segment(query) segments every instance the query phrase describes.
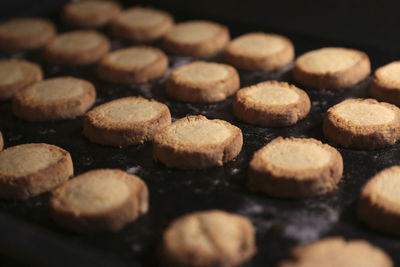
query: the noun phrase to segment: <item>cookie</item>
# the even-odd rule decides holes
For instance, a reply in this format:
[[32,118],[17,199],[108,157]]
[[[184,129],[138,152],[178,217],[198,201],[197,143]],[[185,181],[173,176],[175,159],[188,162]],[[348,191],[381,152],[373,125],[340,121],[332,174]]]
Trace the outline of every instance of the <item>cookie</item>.
[[124,84],[133,83],[142,83],[162,77],[168,68],[168,59],[164,53],[160,49],[147,46],[137,46],[114,51],[102,58],[97,67],[97,75],[99,79],[107,82]]
[[74,232],[87,234],[105,231],[117,231],[123,228],[127,224],[133,221],[148,210],[148,190],[146,184],[137,176],[128,174],[118,169],[99,169],[90,171],[75,177],[52,192],[52,196],[50,200],[51,214],[55,222],[62,227]]
[[110,43],[106,36],[98,32],[91,30],[78,30],[76,31],[72,31],[58,35],[45,45],[42,52],[44,60],[52,64],[76,66],[93,64],[99,61],[110,49]]
[[113,19],[111,26],[111,31],[114,36],[125,40],[137,42],[151,42],[159,39],[169,31],[173,25],[174,20],[171,14],[161,10],[150,8],[138,7],[134,7],[125,10]]
[[14,94],[16,92],[30,85],[43,79],[43,73],[40,66],[34,63],[27,61],[23,60],[11,59],[6,60],[0,60],[0,100],[5,100],[11,98]]
[[398,227],[400,220],[400,200],[397,189],[399,185],[400,166],[393,166],[378,173],[370,180],[367,183],[362,190],[358,206],[358,215],[359,219],[367,223],[370,227],[383,232],[391,234],[400,235],[400,230]]
[[212,56],[223,50],[229,41],[230,37],[229,31],[226,26],[210,21],[190,21],[176,24],[163,38],[163,48],[169,53],[176,55],[203,58]]
[[17,92],[14,96],[12,103],[12,109],[14,114],[18,117],[27,121],[46,121],[67,119],[71,119],[84,114],[95,102],[96,92],[94,86],[89,82],[85,80],[71,77],[60,77],[43,80],[28,87]]
[[33,143],[31,144],[26,144],[10,147],[0,152],[0,198],[7,199],[26,199],[51,190],[65,182],[73,175],[73,164],[70,154],[66,151],[56,146],[42,143]]
[[242,89],[237,92],[233,105],[233,112],[237,118],[244,122],[261,126],[270,127],[275,127],[293,125],[298,121],[306,117],[310,110],[311,105],[308,95],[302,90],[285,82],[271,81],[267,81]]
[[224,52],[224,61],[239,69],[249,71],[262,71],[266,72],[278,69],[287,65],[294,59],[294,47],[291,41],[287,38],[281,35],[260,32],[248,33],[238,37],[231,41],[227,46]]
[[400,138],[400,109],[393,105],[382,102],[378,102],[374,99],[350,99],[342,102],[328,109],[325,115],[323,125],[323,132],[328,141],[334,145],[341,146],[347,148],[372,150],[392,145]]
[[391,103],[400,106],[400,61],[396,61],[381,67],[376,70],[370,88],[370,93],[372,97],[380,101]]
[[114,1],[104,0],[87,0],[83,1],[75,2],[70,2],[66,4],[63,8],[62,13],[62,18],[65,24],[71,27],[82,28],[95,28],[102,27],[106,25],[121,12],[121,8],[120,4]]
[[203,116],[189,116],[176,121],[159,132],[154,136],[153,153],[154,160],[161,162],[168,167],[183,169],[202,169],[217,166],[221,166],[225,163],[233,159],[240,153],[243,142],[242,131],[238,128],[225,121],[216,119],[210,120]]
[[199,103],[209,103],[221,101],[234,94],[239,89],[240,83],[239,76],[236,70],[229,65],[209,62],[198,61],[184,65],[173,70],[166,81],[166,92],[169,97],[181,101]]
[[248,186],[251,190],[265,193],[271,196],[293,198],[308,197],[325,194],[337,188],[337,183],[341,180],[343,169],[343,160],[340,153],[334,148],[330,146],[312,138],[286,138],[278,137],[273,140],[255,153],[250,163],[248,177]]
[[319,267],[323,266],[330,267],[338,266],[343,267],[393,267],[394,265],[390,257],[381,249],[372,245],[366,241],[362,240],[352,240],[346,241],[341,237],[329,237],[327,238],[304,245],[296,246],[291,252],[292,259],[284,261],[278,264],[279,267]]
[[153,140],[154,134],[171,123],[171,117],[170,112],[167,106],[159,102],[152,100],[148,100],[141,97],[126,97],[108,102],[96,107],[85,115],[83,130],[83,134],[92,142],[105,145],[122,146],[138,144]]
[[2,150],[4,146],[4,142],[3,137],[1,131],[0,132],[0,152]]
[[355,85],[366,78],[371,73],[370,61],[367,55],[363,52],[357,50],[337,47],[327,47],[307,52],[296,59],[293,74],[294,79],[303,86],[315,89],[326,89],[331,90],[351,87]]
[[236,266],[251,259],[256,252],[255,239],[255,231],[251,222],[246,218],[242,216],[218,210],[208,210],[210,211],[195,212],[185,215],[173,221],[170,226],[166,229],[163,235],[161,247],[161,256],[166,266],[203,267],[210,266]]
[[46,19],[40,18],[28,17],[23,18],[18,18],[12,19],[0,24],[0,51],[13,51],[34,50],[39,49],[42,47],[53,38],[56,32],[55,25],[50,21]]

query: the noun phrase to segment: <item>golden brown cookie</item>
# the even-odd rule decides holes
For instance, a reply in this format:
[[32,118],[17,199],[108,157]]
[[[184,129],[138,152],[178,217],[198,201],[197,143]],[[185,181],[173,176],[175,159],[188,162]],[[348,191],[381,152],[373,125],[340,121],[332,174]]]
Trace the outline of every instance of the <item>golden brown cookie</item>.
[[236,97],[233,103],[233,111],[236,117],[247,123],[270,127],[286,126],[294,124],[298,121],[306,117],[310,110],[310,100],[306,92],[296,87],[285,82],[271,81],[267,81],[248,87],[242,89],[237,92]]
[[312,243],[295,247],[291,252],[292,259],[284,261],[278,264],[279,267],[349,267],[393,267],[394,265],[390,257],[381,249],[363,240],[352,240],[346,241],[341,237],[329,237]]
[[186,102],[203,103],[209,103],[221,101],[234,94],[239,89],[240,83],[239,76],[236,70],[229,65],[202,61],[198,61],[184,65],[173,70],[166,81],[166,92],[169,97],[178,100]]
[[100,60],[110,49],[110,43],[106,36],[98,32],[91,30],[81,30],[77,31],[72,31],[58,35],[45,45],[42,52],[44,59],[48,62],[53,64],[74,66],[94,64]]
[[376,101],[375,99],[350,99],[342,102],[328,109],[325,115],[323,126],[323,133],[330,143],[347,148],[362,149],[372,150],[392,145],[400,138],[400,109],[391,104]]
[[283,36],[275,34],[260,32],[253,33],[248,33],[240,36],[231,41],[227,46],[224,53],[224,59],[227,63],[232,65],[239,69],[250,71],[271,71],[287,65],[294,59],[294,47],[291,41],[287,38]]
[[312,138],[286,138],[278,137],[256,152],[251,161],[248,176],[248,185],[251,190],[262,192],[272,196],[294,198],[303,197],[307,197],[324,194],[337,188],[337,183],[341,180],[343,169],[343,160],[340,153],[334,148],[330,146]]
[[121,146],[136,144],[140,144],[152,140],[156,132],[165,127],[171,123],[171,116],[167,106],[159,102],[152,100],[148,100],[141,97],[126,97],[108,102],[96,107],[85,115],[83,134],[92,142],[106,145]]
[[113,35],[122,39],[130,41],[143,42],[151,42],[159,39],[170,30],[174,22],[172,15],[164,11],[152,8],[134,7],[125,10],[113,19],[111,26],[111,31]]
[[295,80],[303,86],[318,89],[326,89],[330,90],[335,89],[340,89],[350,87],[355,85],[366,78],[371,72],[369,57],[363,52],[357,50],[337,47],[327,47],[307,52],[296,59],[293,74]]
[[358,215],[359,219],[367,223],[370,227],[383,232],[391,234],[400,235],[400,230],[398,226],[400,222],[400,200],[398,190],[400,183],[399,179],[400,173],[400,166],[393,166],[378,173],[371,179],[367,183],[362,190],[361,196],[359,201],[358,210]]
[[80,233],[94,233],[104,231],[118,231],[141,215],[147,212],[148,208],[148,190],[146,184],[137,176],[128,174],[118,169],[100,169],[87,172],[72,179],[53,191],[50,203],[52,216],[56,223],[61,226],[72,231]]
[[68,180],[73,174],[73,164],[70,154],[66,151],[56,146],[42,143],[36,143],[34,144],[26,144],[10,147],[0,152],[0,198],[9,199],[25,199],[51,190]]
[[97,75],[100,79],[108,82],[125,84],[130,83],[142,83],[162,77],[168,68],[168,59],[164,53],[160,49],[147,46],[137,46],[114,51],[102,58],[97,67]]
[[194,212],[183,216],[173,221],[169,227],[164,231],[161,247],[161,256],[166,266],[203,267],[210,266],[236,266],[251,259],[257,250],[255,244],[255,231],[251,221],[242,216],[218,210],[209,210],[211,211]]
[[85,28],[96,28],[101,27],[106,25],[121,12],[121,8],[120,4],[114,1],[104,0],[83,0],[85,1],[71,2],[67,3],[64,7],[62,11],[62,18],[65,24],[72,27]]
[[4,142],[3,137],[1,131],[0,132],[0,152],[2,150],[4,146]]
[[400,107],[400,61],[396,61],[379,68],[375,71],[374,77],[370,87],[370,92],[372,97],[378,100],[394,104]]
[[24,18],[18,18],[12,19],[0,24],[0,51],[12,51],[33,50],[38,49],[42,47],[54,37],[56,30],[55,25],[50,21],[46,19],[40,18],[26,17]]
[[34,63],[27,61],[23,60],[11,59],[6,60],[0,60],[0,100],[10,99],[14,94],[16,92],[30,85],[43,79],[43,74],[40,66]]
[[230,39],[229,29],[225,26],[211,21],[190,21],[176,24],[163,38],[163,46],[166,50],[169,53],[182,56],[188,56],[201,58],[213,56],[224,49]]
[[153,156],[156,161],[160,161],[168,167],[183,169],[199,169],[220,166],[233,159],[240,153],[243,142],[242,131],[238,128],[225,121],[216,119],[210,120],[203,116],[189,116],[176,121],[159,132],[154,137],[153,152]]
[[96,93],[94,86],[89,82],[85,80],[71,77],[59,77],[44,80],[19,91],[15,94],[12,103],[12,108],[13,112],[16,116],[28,121],[45,121],[67,119],[74,118],[82,115],[95,103]]

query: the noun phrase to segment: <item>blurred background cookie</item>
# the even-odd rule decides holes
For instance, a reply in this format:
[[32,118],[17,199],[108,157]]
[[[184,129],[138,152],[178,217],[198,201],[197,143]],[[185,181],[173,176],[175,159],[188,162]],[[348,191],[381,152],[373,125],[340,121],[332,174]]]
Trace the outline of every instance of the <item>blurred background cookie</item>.
[[350,87],[355,85],[366,78],[371,72],[370,62],[368,56],[363,52],[357,50],[338,47],[327,47],[308,52],[298,57],[295,62],[295,66],[293,70],[294,79],[300,84],[306,87],[317,89],[326,89],[330,90],[335,89],[340,89]]
[[0,60],[0,100],[10,99],[14,94],[16,92],[34,83],[43,79],[43,75],[41,67],[35,63],[23,60],[11,59],[6,60]]
[[44,47],[42,52],[44,60],[50,63],[60,65],[69,65],[73,66],[94,64],[95,63],[110,50],[110,42],[106,36],[98,32],[91,30],[78,30],[64,33],[58,35],[54,38]]
[[0,132],[0,151],[3,149],[4,145],[4,141],[1,131]]
[[162,77],[167,70],[168,66],[168,59],[164,52],[157,48],[146,46],[137,46],[133,47],[117,50],[110,53],[102,58],[97,67],[97,74],[98,78],[104,81],[123,84],[132,83],[142,83]]
[[114,1],[104,0],[83,0],[85,1],[71,2],[67,3],[63,8],[62,13],[62,18],[65,24],[71,27],[82,28],[96,28],[101,27],[106,25],[115,17],[121,12],[121,8],[120,4]]
[[139,42],[151,42],[159,39],[170,30],[174,22],[172,15],[167,12],[158,9],[139,7],[134,7],[125,10],[113,19],[111,26],[111,31],[114,36],[125,40]]
[[394,104],[398,106],[400,105],[400,61],[396,61],[379,68],[375,71],[374,77],[370,87],[370,92],[372,97],[378,100]]
[[239,89],[240,83],[239,76],[236,70],[232,67],[228,65],[210,62],[197,61],[189,64],[184,65],[173,70],[166,81],[166,92],[169,97],[178,100],[186,102],[203,103],[209,103],[221,101],[234,94]]
[[167,52],[175,55],[195,57],[201,58],[213,56],[224,49],[230,39],[229,29],[225,26],[211,21],[189,21],[176,24],[172,28],[163,38],[163,47]]
[[232,40],[227,46],[224,52],[224,59],[227,63],[232,65],[241,70],[254,71],[269,71],[277,69],[287,65],[294,59],[294,47],[291,41],[282,35],[259,32],[249,33],[240,36]]
[[14,96],[12,103],[12,109],[14,114],[18,117],[28,121],[47,121],[74,118],[83,114],[94,104],[96,95],[94,86],[89,82],[85,80],[71,77],[59,77],[57,78],[47,79],[37,83],[17,92]]

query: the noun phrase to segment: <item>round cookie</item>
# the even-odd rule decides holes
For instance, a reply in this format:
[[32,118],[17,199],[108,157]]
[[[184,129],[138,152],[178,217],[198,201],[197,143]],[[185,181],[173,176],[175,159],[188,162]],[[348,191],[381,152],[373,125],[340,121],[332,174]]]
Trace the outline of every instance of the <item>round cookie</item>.
[[56,78],[48,79],[36,83],[28,87],[17,92],[14,96],[12,103],[12,109],[14,114],[18,117],[28,121],[48,121],[74,118],[83,114],[95,103],[96,92],[94,86],[89,82],[85,80],[71,77],[60,77]]
[[242,89],[237,92],[233,105],[233,111],[236,117],[245,122],[261,126],[272,127],[286,126],[294,124],[298,121],[306,117],[310,110],[311,106],[309,97],[304,91],[292,85],[287,84],[286,82],[271,81],[267,81]]
[[101,27],[106,25],[115,17],[121,12],[121,8],[120,4],[114,1],[104,0],[87,0],[83,1],[75,2],[70,2],[65,5],[62,11],[62,18],[65,24],[72,27],[85,28],[96,28]]
[[255,244],[255,231],[251,222],[246,218],[242,216],[218,210],[209,210],[211,211],[194,212],[183,216],[173,221],[169,227],[164,231],[161,247],[161,256],[166,266],[203,267],[210,266],[236,266],[251,259],[257,250]]
[[43,74],[40,66],[34,63],[27,61],[23,60],[11,59],[6,60],[0,60],[0,100],[10,99],[14,94],[16,92],[30,85],[43,79]]
[[115,36],[125,40],[139,42],[151,42],[159,39],[170,30],[174,22],[172,15],[164,11],[152,8],[134,7],[125,10],[118,15],[111,23],[111,33]]
[[101,169],[97,170],[93,170],[77,176],[53,191],[50,202],[51,214],[57,224],[71,231],[81,233],[94,233],[104,231],[118,231],[141,215],[147,212],[148,208],[148,190],[146,184],[137,176],[128,174],[118,169]]
[[162,77],[168,68],[168,58],[160,49],[147,46],[136,46],[128,48],[114,51],[102,58],[97,67],[97,74],[98,78],[107,82],[124,84],[131,83],[142,83]]
[[251,190],[262,192],[275,197],[286,197],[291,198],[308,197],[325,194],[337,188],[337,184],[342,177],[343,167],[343,160],[340,153],[334,148],[330,146],[312,138],[286,138],[278,137],[256,152],[255,153],[250,163],[248,177],[248,186]]
[[46,19],[40,18],[28,17],[23,18],[18,18],[12,19],[0,24],[0,51],[14,51],[33,50],[38,49],[42,47],[49,41],[53,38],[56,32],[55,25],[50,21]]
[[176,121],[159,132],[154,136],[153,153],[154,160],[161,162],[168,167],[183,169],[202,169],[217,166],[221,166],[225,163],[233,159],[240,153],[243,142],[242,131],[238,128],[225,121],[216,119],[210,120],[203,116],[189,116]]
[[380,101],[391,103],[400,106],[400,61],[396,61],[379,68],[375,71],[374,77],[370,87],[370,92],[372,97]]
[[77,31],[72,31],[58,35],[45,45],[42,52],[44,59],[48,62],[53,64],[74,66],[94,64],[100,60],[110,49],[110,43],[106,36],[98,32],[91,30],[81,30]]
[[284,261],[279,263],[277,267],[339,267],[394,267],[393,262],[389,256],[381,249],[372,245],[366,241],[362,240],[352,240],[346,241],[341,237],[329,237],[312,243],[295,247],[291,252],[292,259]]
[[92,142],[106,145],[123,146],[142,143],[153,140],[154,134],[171,123],[171,116],[167,106],[159,102],[152,100],[148,100],[141,97],[126,97],[108,102],[96,107],[85,115],[83,130],[83,134]]
[[239,89],[240,83],[239,76],[236,70],[229,65],[202,61],[198,61],[184,65],[173,70],[166,81],[166,92],[169,97],[178,100],[186,102],[203,103],[209,103],[221,101],[234,94]]
[[359,219],[367,223],[370,227],[383,232],[391,234],[400,235],[400,230],[398,227],[400,220],[400,199],[398,193],[400,170],[400,166],[393,166],[378,173],[371,179],[367,183],[362,190],[360,199],[358,205],[358,215]]
[[56,146],[42,143],[35,143],[33,144],[26,144],[10,147],[0,152],[0,198],[9,199],[25,199],[51,190],[68,180],[73,174],[73,164],[70,154],[66,151]]
[[357,50],[337,47],[327,47],[307,52],[296,59],[293,74],[294,79],[303,86],[315,89],[327,89],[329,90],[347,88],[355,85],[366,78],[371,72],[370,62],[368,56],[363,52]]
[[167,52],[173,54],[181,56],[188,56],[202,58],[213,56],[225,48],[230,39],[229,31],[227,27],[217,23],[209,21],[190,21],[176,24],[163,38],[163,46]]
[[323,130],[324,134],[328,141],[334,145],[338,145],[347,148],[372,150],[392,145],[400,138],[400,109],[393,105],[388,103],[378,102],[374,99],[350,99],[342,102],[328,109],[324,117]]
[[248,33],[238,37],[231,41],[227,46],[224,53],[224,61],[234,66],[239,69],[249,71],[263,71],[265,72],[277,69],[287,65],[294,59],[294,47],[291,41],[287,38],[281,35],[258,32],[253,33]]
[[4,146],[4,142],[3,137],[1,131],[0,132],[0,152],[2,150]]

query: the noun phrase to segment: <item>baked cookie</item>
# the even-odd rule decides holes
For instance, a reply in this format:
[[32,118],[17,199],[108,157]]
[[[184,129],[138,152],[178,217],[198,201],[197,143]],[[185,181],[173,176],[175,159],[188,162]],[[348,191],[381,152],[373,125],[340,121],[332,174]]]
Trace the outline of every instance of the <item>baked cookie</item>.
[[53,218],[57,224],[71,231],[81,233],[94,233],[104,231],[118,231],[141,215],[147,212],[148,208],[148,190],[146,184],[137,176],[128,174],[118,169],[100,169],[98,170],[93,170],[77,176],[53,191],[50,201],[51,213]]
[[98,32],[90,30],[80,30],[78,31],[72,31],[58,35],[45,45],[42,52],[43,54],[43,58],[48,62],[53,64],[74,66],[94,64],[102,58],[110,49],[110,43],[106,36]]
[[216,119],[210,120],[203,116],[189,116],[178,120],[157,133],[154,137],[153,152],[153,156],[156,161],[160,161],[168,167],[183,169],[199,169],[217,166],[221,166],[226,162],[235,158],[241,150],[243,142],[242,131],[238,128],[225,121]]
[[115,17],[121,12],[121,8],[120,4],[114,1],[104,0],[87,0],[83,1],[75,2],[70,2],[65,5],[62,11],[62,18],[65,24],[72,27],[85,28],[96,28],[101,27],[106,25]]
[[378,100],[394,104],[400,107],[400,61],[396,61],[379,68],[375,71],[374,77],[370,87],[370,92],[372,97]]
[[46,19],[40,18],[28,17],[23,18],[18,18],[12,19],[0,24],[0,51],[12,51],[33,50],[38,49],[42,47],[49,41],[54,37],[56,30],[55,25],[50,21]]
[[51,190],[68,180],[73,174],[73,164],[70,154],[66,151],[56,146],[42,143],[35,143],[33,144],[26,144],[10,147],[0,152],[0,198],[9,199],[25,199]]
[[374,99],[350,99],[342,102],[328,109],[324,117],[323,130],[324,134],[328,141],[334,145],[338,145],[346,148],[363,149],[371,150],[392,145],[400,138],[400,109],[393,105],[388,103],[378,102]]
[[89,82],[85,80],[71,77],[59,77],[44,80],[36,83],[28,87],[17,92],[14,96],[12,103],[12,109],[14,114],[18,117],[28,121],[48,121],[74,118],[83,114],[95,103],[96,92],[94,86]]
[[366,241],[362,240],[354,240],[346,241],[341,237],[330,237],[312,243],[296,247],[291,251],[292,259],[284,261],[278,264],[279,267],[339,267],[393,267],[394,265],[390,257],[381,249],[372,245]]
[[136,144],[140,144],[152,140],[156,132],[165,127],[171,123],[171,117],[169,109],[165,104],[152,100],[148,100],[141,97],[126,97],[109,102],[96,107],[85,115],[83,133],[92,142],[106,145],[121,146]]
[[281,35],[259,32],[248,33],[238,37],[231,41],[227,46],[224,53],[224,60],[239,69],[250,71],[263,71],[265,72],[277,69],[287,65],[294,59],[294,47],[291,41],[287,38]]
[[23,60],[11,59],[6,60],[0,60],[0,100],[10,99],[14,94],[16,92],[30,85],[43,79],[43,74],[40,66],[34,63]]
[[263,126],[270,127],[288,126],[294,124],[298,121],[306,117],[310,110],[311,105],[308,95],[302,90],[285,82],[271,81],[267,81],[242,89],[237,92],[233,105],[233,111],[236,117],[247,123]]
[[255,231],[251,221],[242,216],[218,210],[209,210],[211,211],[194,212],[183,216],[173,221],[170,226],[166,229],[163,235],[161,247],[161,256],[166,266],[203,267],[210,266],[236,266],[251,259],[257,250],[255,244]]
[[398,227],[400,220],[400,200],[397,189],[400,184],[399,178],[400,174],[400,166],[393,166],[378,173],[370,180],[367,183],[362,190],[358,208],[358,215],[359,219],[367,223],[371,227],[380,231],[392,234],[400,235],[400,230]]
[[203,103],[209,103],[221,101],[234,94],[239,89],[240,83],[239,76],[236,70],[229,65],[209,62],[198,61],[184,65],[173,70],[166,81],[166,92],[169,97],[178,100],[186,102]]
[[134,7],[125,10],[113,19],[111,26],[111,31],[114,36],[125,40],[139,42],[151,42],[161,38],[166,33],[170,30],[174,22],[172,15],[164,11],[152,8]]
[[275,197],[286,197],[290,198],[307,197],[324,194],[337,188],[337,184],[342,177],[343,167],[343,160],[340,153],[334,148],[330,146],[312,138],[286,138],[278,137],[273,140],[255,153],[251,161],[248,176],[248,185],[251,190],[262,192]]
[[163,46],[169,53],[182,56],[188,56],[201,58],[213,56],[224,49],[230,39],[229,29],[225,26],[211,21],[190,21],[176,24],[163,38]]
[[3,137],[1,131],[0,132],[0,152],[2,150],[4,146],[4,142]]
[[326,89],[330,90],[335,89],[340,89],[350,87],[355,85],[366,78],[371,73],[370,61],[367,55],[363,52],[357,50],[337,47],[327,47],[320,49],[311,51],[302,55],[296,59],[293,74],[295,80],[303,86],[318,89]]
[[168,68],[168,59],[164,53],[160,49],[147,46],[137,46],[114,51],[102,58],[97,67],[97,75],[100,79],[108,82],[125,84],[130,83],[142,83],[162,77]]

